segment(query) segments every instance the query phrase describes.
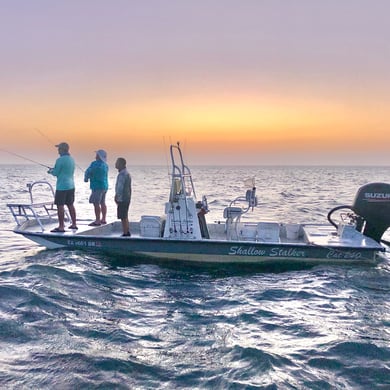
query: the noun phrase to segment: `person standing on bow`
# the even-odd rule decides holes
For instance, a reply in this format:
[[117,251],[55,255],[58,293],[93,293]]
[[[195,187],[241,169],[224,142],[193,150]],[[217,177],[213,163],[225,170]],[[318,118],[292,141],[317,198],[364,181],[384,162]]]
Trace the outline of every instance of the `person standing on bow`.
[[117,216],[122,222],[123,237],[127,237],[131,236],[129,229],[129,224],[128,213],[129,207],[131,200],[132,188],[131,177],[126,167],[126,160],[121,157],[116,160],[115,167],[118,171],[116,182],[115,191],[115,201],[117,205]]
[[66,142],[62,142],[56,146],[60,157],[56,160],[54,168],[50,168],[48,172],[50,174],[57,177],[54,203],[57,207],[59,226],[50,231],[52,232],[61,233],[65,232],[64,220],[65,218],[65,205],[67,206],[70,216],[72,222],[68,229],[77,229],[76,220],[76,211],[74,206],[75,192],[74,176],[75,166],[74,160],[69,153],[69,146]]
[[88,202],[94,205],[95,219],[89,226],[99,226],[102,224],[106,224],[106,220],[107,208],[105,200],[108,187],[108,175],[107,154],[105,150],[101,149],[96,152],[95,161],[92,162],[85,172],[84,181],[86,182],[90,181],[91,194]]

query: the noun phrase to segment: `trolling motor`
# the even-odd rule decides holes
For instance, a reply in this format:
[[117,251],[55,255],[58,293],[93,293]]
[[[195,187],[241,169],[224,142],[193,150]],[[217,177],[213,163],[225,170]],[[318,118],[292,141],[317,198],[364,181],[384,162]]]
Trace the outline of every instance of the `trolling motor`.
[[370,183],[361,187],[356,194],[354,202],[352,206],[337,206],[328,213],[328,221],[338,229],[337,223],[332,220],[332,214],[336,211],[343,209],[348,209],[352,211],[345,214],[354,225],[356,229],[366,236],[371,238],[378,242],[380,242],[384,233],[390,226],[390,184],[384,183]]
[[238,228],[240,220],[242,215],[246,213],[252,208],[252,212],[255,206],[257,206],[258,202],[256,194],[256,189],[254,181],[254,177],[251,181],[251,188],[247,189],[245,196],[238,197],[231,202],[229,206],[224,209],[223,215],[226,220],[225,226],[225,230],[228,239],[236,239],[238,236]]
[[[240,196],[235,199],[231,202],[229,206],[224,209],[224,218],[231,222],[236,219],[237,223],[238,222],[242,214],[247,213],[250,209],[254,210],[254,207],[257,207],[258,203],[258,199],[257,199],[255,182],[254,178],[251,178],[250,181],[251,188],[247,189],[245,197]],[[246,203],[246,207],[243,208],[239,206],[233,206],[239,203]]]

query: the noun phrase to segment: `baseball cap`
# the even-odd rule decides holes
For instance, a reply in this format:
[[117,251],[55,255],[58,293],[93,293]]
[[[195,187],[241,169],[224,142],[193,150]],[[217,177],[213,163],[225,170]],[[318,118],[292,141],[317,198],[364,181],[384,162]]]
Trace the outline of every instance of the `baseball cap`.
[[65,151],[69,151],[69,147],[68,143],[64,142],[62,142],[54,146]]

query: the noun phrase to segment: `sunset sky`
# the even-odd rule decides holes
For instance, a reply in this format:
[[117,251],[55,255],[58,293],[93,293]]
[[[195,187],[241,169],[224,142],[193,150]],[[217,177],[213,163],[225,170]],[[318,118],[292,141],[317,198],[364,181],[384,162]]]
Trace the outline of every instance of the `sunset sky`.
[[358,165],[390,165],[390,1],[384,0],[239,0],[137,0],[0,0],[0,134],[1,139],[0,162],[25,162],[10,152],[50,165],[57,156],[53,144],[62,141],[70,142],[71,152],[80,164],[89,163],[96,149],[106,148],[111,165],[117,156],[126,157],[130,164],[166,164],[166,148],[170,142],[182,141],[190,164],[275,165],[315,164]]

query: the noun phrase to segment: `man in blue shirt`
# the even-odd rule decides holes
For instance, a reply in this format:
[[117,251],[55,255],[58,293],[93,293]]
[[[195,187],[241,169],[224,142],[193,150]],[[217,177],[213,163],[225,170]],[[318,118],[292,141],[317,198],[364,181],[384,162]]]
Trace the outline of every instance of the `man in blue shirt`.
[[69,153],[69,146],[66,142],[62,142],[56,146],[60,157],[56,160],[54,168],[50,168],[48,172],[49,173],[57,177],[55,197],[54,203],[57,205],[57,209],[59,224],[59,226],[51,231],[57,233],[61,233],[65,232],[64,219],[65,213],[64,206],[66,205],[69,211],[72,223],[69,227],[71,229],[77,229],[76,220],[76,213],[74,205],[75,191],[74,176],[75,164],[74,160]]
[[91,226],[99,226],[102,224],[106,224],[106,219],[107,209],[105,200],[108,187],[108,166],[106,162],[107,158],[107,154],[105,150],[101,149],[96,152],[96,160],[92,162],[85,172],[84,181],[86,182],[90,181],[90,188],[92,191],[88,202],[94,205],[95,221],[89,224]]

